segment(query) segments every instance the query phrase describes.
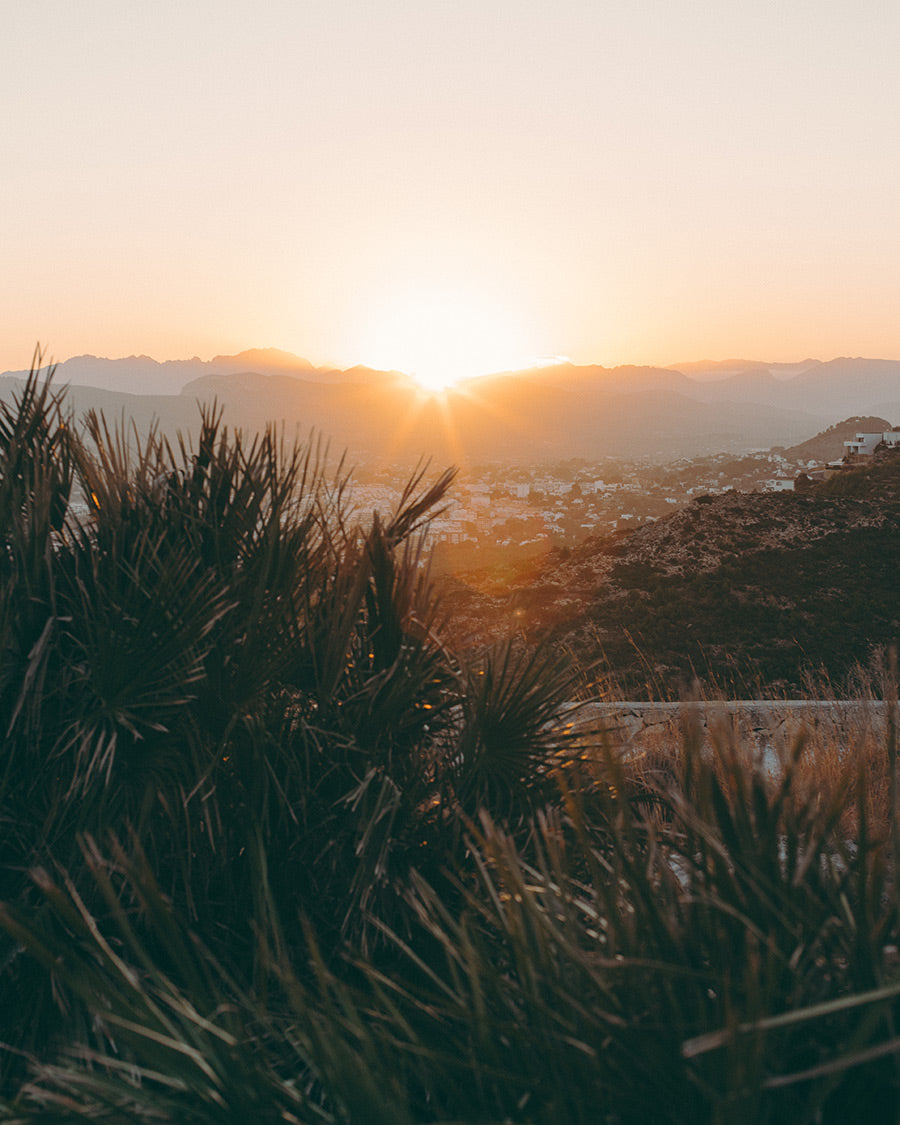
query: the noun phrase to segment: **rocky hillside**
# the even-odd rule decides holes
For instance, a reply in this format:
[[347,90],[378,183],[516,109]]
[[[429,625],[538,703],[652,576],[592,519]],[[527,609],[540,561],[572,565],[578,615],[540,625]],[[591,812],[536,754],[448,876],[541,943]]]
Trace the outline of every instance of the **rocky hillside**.
[[822,463],[841,459],[845,452],[843,441],[854,440],[857,433],[868,432],[881,432],[891,429],[891,423],[881,417],[869,416],[854,416],[836,424],[806,441],[793,446],[784,451],[786,456],[795,461],[814,461]]
[[900,553],[900,457],[837,478],[846,494],[833,482],[804,495],[731,493],[701,497],[670,517],[626,535],[591,539],[570,552],[553,552],[528,572],[460,576],[446,591],[462,643],[481,644],[502,629],[516,629],[529,641],[547,639],[569,648],[576,657],[631,696],[677,697],[696,676],[734,695],[801,692],[812,677],[825,677],[840,691],[844,679],[900,638],[900,585],[896,576]]

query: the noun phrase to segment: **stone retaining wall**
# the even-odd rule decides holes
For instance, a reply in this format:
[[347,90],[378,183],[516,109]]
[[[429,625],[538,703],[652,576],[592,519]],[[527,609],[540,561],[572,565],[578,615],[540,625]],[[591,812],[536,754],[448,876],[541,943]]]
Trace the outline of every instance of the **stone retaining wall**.
[[845,747],[859,744],[867,737],[885,738],[890,705],[880,701],[741,700],[676,703],[644,702],[592,702],[573,706],[572,720],[579,729],[607,732],[613,744],[628,752],[638,752],[647,745],[680,739],[686,724],[696,724],[703,738],[712,742],[733,735],[744,745],[765,754],[775,753],[792,744],[802,731],[811,739]]

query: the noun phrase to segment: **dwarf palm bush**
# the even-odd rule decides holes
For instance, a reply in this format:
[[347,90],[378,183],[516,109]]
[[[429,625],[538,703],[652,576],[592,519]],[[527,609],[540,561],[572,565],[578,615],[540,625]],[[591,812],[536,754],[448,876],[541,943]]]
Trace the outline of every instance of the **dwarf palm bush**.
[[[40,850],[45,840],[58,860],[69,861],[76,833],[130,823],[152,855],[193,888],[182,861],[227,853],[234,824],[261,826],[299,818],[294,781],[308,791],[313,747],[344,744],[363,757],[381,743],[398,754],[421,750],[424,707],[430,697],[443,699],[454,678],[445,656],[429,635],[427,595],[406,544],[419,516],[441,498],[450,476],[408,500],[390,527],[346,528],[341,511],[342,480],[329,481],[315,450],[285,446],[273,430],[249,442],[226,431],[213,414],[204,414],[195,452],[183,441],[174,449],[154,435],[133,445],[94,415],[80,441],[61,423],[50,433],[61,401],[31,380],[17,409],[6,407],[7,552],[3,631],[7,639],[4,669],[9,686],[3,717],[11,745],[52,771],[41,778],[42,799],[35,801],[8,789],[10,803],[41,809],[42,824],[29,843]],[[70,482],[72,464],[89,513],[61,521],[59,495]],[[23,428],[33,448],[31,477],[20,469]],[[56,466],[54,442],[65,449],[61,484],[42,465]],[[299,733],[289,751],[276,745],[287,728]],[[319,775],[333,768],[320,753]],[[280,711],[280,725],[272,732],[273,709]],[[39,472],[50,481],[41,492]],[[30,421],[44,410],[43,425]]]
[[[267,934],[288,947],[299,939],[302,916],[313,920],[328,957],[345,940],[367,950],[385,923],[404,931],[412,915],[405,896],[414,867],[439,872],[463,846],[459,811],[494,799],[505,767],[512,787],[535,782],[559,739],[534,666],[512,666],[480,693],[478,708],[466,707],[467,673],[440,640],[440,612],[428,579],[423,536],[453,477],[451,470],[426,484],[423,470],[413,475],[394,512],[363,523],[351,517],[344,470],[329,473],[320,447],[287,444],[274,428],[251,439],[227,430],[214,410],[203,412],[195,441],[139,435],[91,414],[78,429],[64,412],[64,395],[32,376],[16,401],[0,406],[0,515],[4,519],[0,607],[0,717],[5,735],[2,778],[2,898],[40,903],[25,874],[35,864],[62,866],[90,909],[106,910],[85,870],[80,838],[114,831],[141,849],[162,889],[234,971],[259,981],[265,974]],[[490,746],[501,764],[487,774],[462,747]],[[12,950],[8,978],[21,987],[30,971]],[[499,733],[494,718],[515,699],[518,680],[528,684]],[[502,738],[522,749],[504,768]],[[16,1040],[16,1015],[10,1013],[2,1038]]]
[[48,918],[4,908],[1,923],[94,1019],[66,1056],[37,1068],[14,1110],[20,1120],[102,1118],[114,1121],[479,1121],[644,1123],[896,1121],[899,982],[884,947],[896,938],[896,919],[877,842],[862,834],[855,849],[844,849],[829,827],[837,808],[823,812],[793,787],[791,772],[775,787],[745,762],[710,760],[687,735],[682,776],[659,792],[672,817],[663,831],[625,802],[622,769],[610,755],[602,785],[566,786],[564,809],[537,814],[527,849],[485,813],[468,837],[473,863],[460,870],[457,900],[413,874],[408,895],[416,923],[406,938],[381,926],[388,944],[376,955],[328,964],[309,929],[280,955],[270,913],[268,987],[252,988],[228,971],[161,893],[147,864],[133,849],[82,842],[85,864],[107,913],[102,926],[72,882],[35,872]]
[[46,802],[48,758],[42,736],[46,702],[57,692],[59,623],[56,552],[61,540],[73,477],[70,426],[59,394],[31,379],[14,405],[0,409],[0,662],[0,719],[5,740],[0,782],[4,855],[2,894],[19,884],[19,874],[8,861],[26,856],[43,829],[41,811]]

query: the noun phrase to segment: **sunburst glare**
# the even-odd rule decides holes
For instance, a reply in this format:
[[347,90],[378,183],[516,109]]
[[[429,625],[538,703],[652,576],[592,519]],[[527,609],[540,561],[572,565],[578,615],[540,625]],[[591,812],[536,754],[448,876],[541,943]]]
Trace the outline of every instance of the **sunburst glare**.
[[425,390],[433,392],[443,391],[470,377],[503,370],[511,370],[529,365],[524,329],[505,308],[494,302],[462,293],[433,290],[406,294],[385,302],[374,313],[370,330],[361,345],[367,363],[378,367],[399,370],[408,374]]

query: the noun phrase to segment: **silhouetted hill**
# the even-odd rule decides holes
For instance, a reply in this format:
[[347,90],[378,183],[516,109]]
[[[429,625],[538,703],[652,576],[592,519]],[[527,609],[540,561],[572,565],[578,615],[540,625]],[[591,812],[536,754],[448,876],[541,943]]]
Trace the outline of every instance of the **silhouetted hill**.
[[599,365],[576,365],[569,363],[560,363],[521,371],[482,376],[466,381],[466,389],[475,392],[504,384],[508,386],[523,383],[575,392],[587,389],[593,392],[628,394],[644,392],[650,390],[664,390],[687,394],[693,387],[694,382],[678,370],[648,366],[625,365],[609,368]]
[[705,401],[715,401],[727,398],[809,411],[837,418],[867,413],[892,416],[900,412],[900,361],[892,360],[842,357],[823,362],[810,359],[797,364],[761,364],[754,361],[737,360],[691,363],[674,366],[694,379],[695,393]]
[[821,407],[841,416],[869,413],[891,417],[900,416],[900,361],[892,360],[842,357],[828,361],[802,373],[785,383],[786,402],[797,405],[814,400]]
[[[234,355],[218,355],[208,362],[195,357],[188,360],[157,361],[145,355],[113,359],[88,355],[75,357],[56,364],[56,385],[85,386],[119,393],[164,395],[179,394],[186,385],[212,375],[232,375],[252,372],[267,375],[289,376],[310,381],[365,381],[364,367],[345,372],[331,366],[315,367],[306,359],[280,349],[267,348],[246,350]],[[4,374],[24,380],[29,372],[23,370]]]
[[681,371],[697,379],[712,381],[720,381],[730,377],[747,375],[753,372],[768,372],[780,380],[790,379],[821,364],[820,360],[809,358],[798,362],[790,363],[777,362],[773,363],[763,361],[742,359],[709,360],[681,362],[668,365],[673,369]]
[[[119,393],[139,395],[173,395],[179,393],[186,382],[196,377],[205,364],[199,358],[159,362],[145,355],[113,359],[84,354],[56,364],[55,381],[57,385],[82,386]],[[27,376],[28,371],[19,371],[9,373],[22,380]]]
[[777,379],[767,368],[754,367],[722,379],[703,381],[692,380],[689,393],[701,401],[745,403],[771,406],[777,404],[782,394],[782,381]]
[[[89,386],[71,385],[67,389],[66,403],[77,423],[89,409],[102,412],[111,424],[123,419],[130,425],[132,420],[140,433],[145,434],[154,424],[162,434],[173,437],[180,431],[186,433],[196,428],[200,417],[197,401],[178,395],[145,395],[111,391]],[[7,401],[22,390],[24,380],[12,375],[0,376],[0,397]]]
[[844,441],[854,440],[858,432],[881,432],[891,429],[891,424],[883,418],[871,416],[854,416],[832,426],[804,442],[800,443],[785,450],[785,455],[792,460],[799,461],[810,460],[822,463],[839,459],[845,454]]
[[310,372],[316,370],[309,360],[289,352],[274,348],[246,350],[233,356],[217,355],[209,363],[210,370],[222,373],[256,372],[268,374],[281,374],[292,373],[296,375],[308,376]]

